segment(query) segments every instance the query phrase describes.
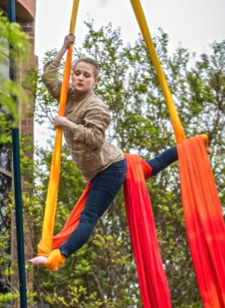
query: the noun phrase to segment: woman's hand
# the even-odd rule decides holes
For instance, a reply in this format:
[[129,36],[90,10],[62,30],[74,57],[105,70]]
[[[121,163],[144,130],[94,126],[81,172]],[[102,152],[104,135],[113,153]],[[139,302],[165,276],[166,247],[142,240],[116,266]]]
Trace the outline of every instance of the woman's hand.
[[38,256],[38,257],[33,258],[28,261],[34,265],[42,265],[46,262],[47,258],[47,257],[42,256]]
[[65,49],[69,49],[67,48],[71,45],[69,44],[74,44],[75,40],[75,35],[73,33],[69,33],[71,34],[66,35],[64,39],[63,48]]
[[71,33],[67,35],[66,34],[63,45],[59,52],[56,55],[54,59],[56,61],[62,62],[61,61],[61,60],[64,55],[72,42],[72,45],[75,41],[75,37],[73,33]]
[[73,122],[69,121],[66,117],[60,116],[56,116],[54,119],[54,124],[56,128],[60,128],[67,129],[69,130],[73,128]]

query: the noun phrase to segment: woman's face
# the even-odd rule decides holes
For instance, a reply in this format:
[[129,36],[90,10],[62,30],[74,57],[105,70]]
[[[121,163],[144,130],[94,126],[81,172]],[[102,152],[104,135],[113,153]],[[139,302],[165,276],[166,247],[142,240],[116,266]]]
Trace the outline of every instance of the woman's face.
[[72,80],[74,88],[77,92],[84,93],[91,91],[93,87],[97,82],[97,77],[95,77],[95,73],[94,68],[92,65],[85,62],[79,62],[75,65],[72,76]]

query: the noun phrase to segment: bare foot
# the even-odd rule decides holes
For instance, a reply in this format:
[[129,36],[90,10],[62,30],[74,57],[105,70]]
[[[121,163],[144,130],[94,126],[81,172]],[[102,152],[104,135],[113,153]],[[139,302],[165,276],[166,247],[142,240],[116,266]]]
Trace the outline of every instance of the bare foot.
[[34,265],[40,265],[44,264],[47,259],[48,258],[43,256],[40,256],[33,258],[28,261]]

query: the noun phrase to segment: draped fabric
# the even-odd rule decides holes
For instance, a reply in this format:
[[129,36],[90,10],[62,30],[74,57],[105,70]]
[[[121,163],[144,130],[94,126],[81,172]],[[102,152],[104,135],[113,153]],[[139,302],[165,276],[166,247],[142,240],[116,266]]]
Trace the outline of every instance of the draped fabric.
[[[124,195],[126,207],[126,211],[129,228],[132,247],[136,263],[137,270],[140,289],[143,305],[146,308],[156,308],[161,307],[166,308],[171,307],[170,295],[166,276],[163,267],[159,250],[153,214],[151,206],[151,202],[145,182],[145,178],[149,177],[148,164],[142,160],[139,156],[126,155],[127,165],[127,174],[124,185]],[[144,171],[143,168],[147,168]]]
[[[53,235],[58,192],[60,170],[61,160],[62,136],[62,129],[57,127],[53,153],[50,174],[47,195],[45,207],[45,212],[43,225],[42,232],[42,237],[38,245],[38,256],[47,256],[50,254],[51,250]],[[65,67],[60,98],[59,107],[59,116],[64,116],[68,92],[71,71],[72,55],[72,43],[68,49]],[[74,0],[73,5],[70,27],[69,32],[74,33],[77,17],[78,8],[79,4],[79,0]]]
[[178,146],[179,163],[181,187],[184,213],[187,232],[190,249],[204,307],[209,308],[220,308],[225,307],[225,226],[221,206],[214,179],[206,152],[204,142],[200,136],[195,137],[187,140]]
[[[58,193],[59,180],[61,160],[62,135],[62,128],[57,128],[53,152],[50,174],[45,210],[44,223],[43,222],[42,237],[40,242],[38,245],[38,255],[43,256],[48,256],[51,250],[52,241],[54,226],[56,209]],[[72,53],[72,46],[70,46],[68,50],[66,63],[64,76],[65,76],[63,81],[60,99],[60,103],[59,116],[65,115],[64,114],[67,97],[71,67]]]

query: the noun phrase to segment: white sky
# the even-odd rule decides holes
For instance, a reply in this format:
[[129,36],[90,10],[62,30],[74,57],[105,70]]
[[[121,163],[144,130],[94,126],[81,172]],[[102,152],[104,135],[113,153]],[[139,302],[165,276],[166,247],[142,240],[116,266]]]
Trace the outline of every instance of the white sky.
[[[225,39],[225,0],[141,0],[141,1],[152,36],[156,34],[158,28],[162,28],[165,32],[169,34],[171,51],[180,44],[191,51],[199,53],[207,52],[209,44],[215,41],[221,41]],[[132,7],[129,0],[80,0],[77,23],[75,32],[76,36],[76,44],[79,46],[83,40],[86,33],[86,27],[83,22],[89,17],[94,19],[95,28],[98,29],[101,25],[106,25],[110,22],[116,27],[121,27],[122,36],[125,42],[132,42],[138,37],[139,29]],[[40,64],[45,52],[54,48],[59,49],[63,42],[64,37],[69,31],[70,22],[73,0],[37,0],[36,21],[36,33],[35,52],[39,59]],[[39,145],[44,144],[48,136],[48,131],[43,124],[42,127],[35,125],[35,136],[36,141]]]
[[[225,39],[225,0],[141,0],[141,1],[152,36],[154,35],[159,27],[169,34],[170,40],[170,46],[173,50],[180,42],[183,47],[187,48],[198,53],[206,52],[209,44],[215,40],[220,41]],[[94,23],[97,28],[110,22],[116,27],[121,26],[122,36],[125,41],[134,41],[140,31],[129,0],[80,0],[76,30],[76,44],[81,44],[87,29],[83,23],[88,17],[94,18]],[[41,59],[46,51],[53,48],[60,48],[62,44],[64,36],[68,33],[69,29],[73,0],[37,0],[36,21],[36,43],[35,48],[36,54]]]

